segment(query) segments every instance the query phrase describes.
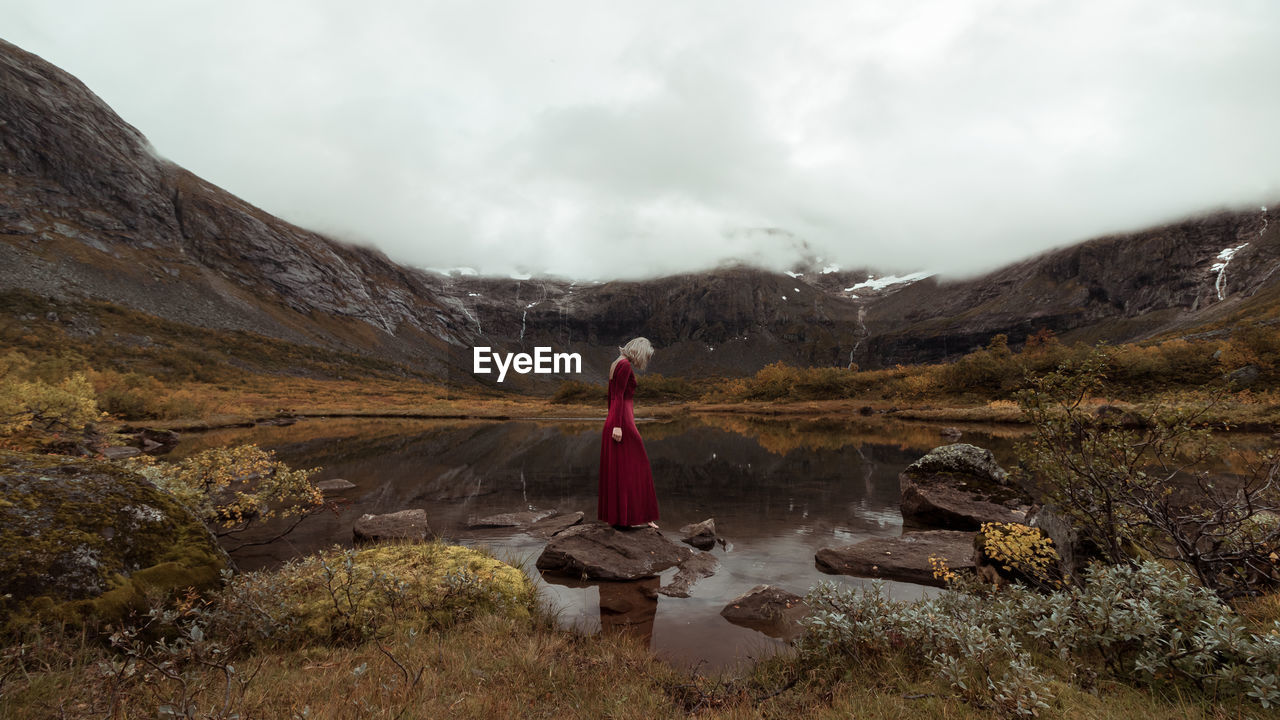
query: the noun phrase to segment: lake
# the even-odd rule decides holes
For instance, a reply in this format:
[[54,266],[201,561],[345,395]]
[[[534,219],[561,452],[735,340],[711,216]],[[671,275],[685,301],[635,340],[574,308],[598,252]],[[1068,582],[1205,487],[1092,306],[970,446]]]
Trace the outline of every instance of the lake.
[[[560,612],[561,623],[587,633],[621,624],[641,628],[657,655],[672,663],[713,673],[780,650],[785,643],[726,621],[718,613],[730,600],[759,584],[773,584],[802,595],[818,581],[860,586],[871,581],[823,574],[814,567],[814,554],[822,547],[902,534],[897,473],[927,451],[950,442],[940,436],[941,425],[880,420],[796,420],[716,415],[638,422],[653,468],[664,534],[678,540],[680,526],[712,517],[727,546],[711,550],[722,563],[715,575],[698,581],[690,598],[651,597],[654,583],[586,583],[542,576],[532,567],[545,542],[505,530],[468,530],[469,521],[488,515],[530,509],[579,510],[594,519],[602,419],[486,421],[371,419],[307,419],[290,426],[262,426],[187,434],[172,457],[182,457],[213,446],[254,442],[295,467],[321,467],[314,479],[344,478],[357,486],[343,494],[351,503],[340,515],[325,513],[308,519],[284,540],[234,553],[241,569],[269,568],[295,556],[337,544],[351,545],[353,523],[362,514],[424,508],[434,533],[449,541],[490,548],[502,559],[522,564]],[[1009,468],[1020,427],[962,427],[964,441],[988,448]],[[934,589],[889,582],[886,590],[896,598],[914,598]]]

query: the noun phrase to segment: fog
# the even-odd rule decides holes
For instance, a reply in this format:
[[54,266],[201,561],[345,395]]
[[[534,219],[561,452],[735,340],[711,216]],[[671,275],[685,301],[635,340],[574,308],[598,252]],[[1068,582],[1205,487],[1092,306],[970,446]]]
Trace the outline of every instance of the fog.
[[148,137],[160,154],[278,216],[342,239],[378,247],[399,262],[433,268],[468,266],[487,274],[551,272],[581,279],[633,277],[700,269],[736,260],[784,270],[803,258],[850,268],[970,274],[1094,235],[1140,228],[1222,207],[1260,206],[1280,199],[1280,4],[1268,0],[1051,2],[647,2],[253,2],[0,0],[0,36],[75,74]]

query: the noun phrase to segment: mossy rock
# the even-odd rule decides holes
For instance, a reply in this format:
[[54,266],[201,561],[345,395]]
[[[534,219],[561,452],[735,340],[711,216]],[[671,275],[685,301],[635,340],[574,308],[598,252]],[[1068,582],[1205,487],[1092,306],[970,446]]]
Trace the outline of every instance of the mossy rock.
[[108,462],[62,456],[25,454],[0,450],[0,569],[0,617],[5,617],[1,630],[13,633],[28,623],[45,620],[92,626],[123,621],[132,612],[145,611],[152,599],[168,597],[189,587],[204,590],[217,586],[229,560],[210,532],[186,508],[139,475]]
[[295,645],[363,640],[400,628],[437,629],[484,614],[499,614],[519,620],[530,620],[536,601],[536,590],[525,573],[478,550],[436,542],[422,543],[390,543],[354,549],[335,548],[291,562],[280,569],[247,573],[237,576],[223,591],[216,604],[221,608],[219,622],[240,625],[219,630],[263,637],[274,644]]

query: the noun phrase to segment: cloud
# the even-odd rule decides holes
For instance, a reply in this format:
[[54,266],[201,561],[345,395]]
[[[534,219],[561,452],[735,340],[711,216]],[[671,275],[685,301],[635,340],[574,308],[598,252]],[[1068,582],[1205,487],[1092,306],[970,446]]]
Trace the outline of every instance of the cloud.
[[264,208],[304,226],[380,247],[396,260],[422,266],[468,265],[492,273],[549,270],[584,278],[626,277],[698,269],[738,258],[784,269],[808,249],[843,266],[969,274],[1096,234],[1137,228],[1218,207],[1275,201],[1280,194],[1280,93],[1279,5],[1253,2],[846,2],[761,3],[385,2],[366,7],[336,2],[80,2],[9,0],[5,37],[77,75],[150,138],[161,153]]

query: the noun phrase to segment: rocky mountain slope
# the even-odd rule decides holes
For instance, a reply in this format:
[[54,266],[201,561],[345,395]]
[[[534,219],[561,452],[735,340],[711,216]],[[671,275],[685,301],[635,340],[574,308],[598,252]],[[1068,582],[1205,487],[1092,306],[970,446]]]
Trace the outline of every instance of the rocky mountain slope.
[[[551,279],[522,280],[445,275],[399,266],[375,250],[345,244],[281,221],[155,155],[145,139],[79,81],[35,56],[0,40],[0,290],[23,290],[48,297],[101,299],[172,321],[203,328],[249,331],[295,343],[372,356],[444,378],[466,379],[473,345],[511,351],[542,345],[583,353],[587,380],[600,379],[620,342],[643,333],[663,350],[655,370],[666,374],[717,375],[748,373],[775,359],[800,364],[873,366],[938,360],[968,351],[1002,332],[1015,344],[1044,326],[1070,339],[1127,341],[1169,332],[1186,333],[1248,313],[1268,315],[1280,302],[1274,270],[1280,265],[1280,226],[1257,209],[1217,214],[1139,233],[1091,240],[963,282],[912,276],[877,279],[860,270],[809,269],[780,273],[738,266],[636,282],[582,283]],[[63,317],[57,321],[93,333],[91,320]]]

